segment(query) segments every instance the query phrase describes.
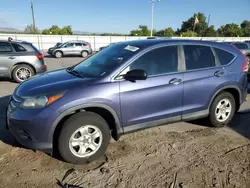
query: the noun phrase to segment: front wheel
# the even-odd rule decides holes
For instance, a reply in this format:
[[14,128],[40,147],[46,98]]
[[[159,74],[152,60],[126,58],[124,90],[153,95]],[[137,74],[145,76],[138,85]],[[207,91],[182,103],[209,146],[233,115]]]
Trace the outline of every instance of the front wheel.
[[95,160],[104,155],[109,143],[110,139],[110,130],[108,125],[106,121],[102,117],[97,114],[90,112],[82,112],[73,115],[65,122],[61,131],[58,142],[59,152],[62,158],[67,162],[74,164],[84,164]]
[[210,110],[210,114],[208,118],[210,124],[215,127],[222,127],[227,125],[232,119],[234,115],[236,108],[236,104],[233,95],[227,92],[222,92],[215,98],[211,106]]
[[64,54],[60,51],[56,51],[58,52],[55,52],[55,57],[57,58],[61,58],[63,55]]
[[87,57],[89,53],[87,51],[83,51],[81,54],[82,57],[85,58]]

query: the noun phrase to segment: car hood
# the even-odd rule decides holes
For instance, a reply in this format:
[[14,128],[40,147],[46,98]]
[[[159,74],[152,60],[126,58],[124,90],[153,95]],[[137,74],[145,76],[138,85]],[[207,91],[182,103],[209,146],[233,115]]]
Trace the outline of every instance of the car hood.
[[27,96],[32,96],[45,94],[52,93],[63,92],[69,90],[71,90],[77,87],[83,87],[87,85],[92,81],[95,79],[91,78],[85,78],[77,77],[67,72],[66,69],[63,69],[55,71],[47,72],[37,76],[35,76],[29,80],[26,81],[20,84],[18,88],[16,89],[15,94],[20,97]]

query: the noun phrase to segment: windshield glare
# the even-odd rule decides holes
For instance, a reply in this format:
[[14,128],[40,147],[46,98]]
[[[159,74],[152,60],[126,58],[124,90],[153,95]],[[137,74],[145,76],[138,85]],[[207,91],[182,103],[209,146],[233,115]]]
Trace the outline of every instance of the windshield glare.
[[83,76],[90,77],[100,77],[109,73],[116,69],[119,66],[128,59],[135,55],[137,53],[141,50],[138,46],[131,46],[125,43],[118,43],[120,44],[115,44],[95,54],[74,67],[73,70],[80,72]]

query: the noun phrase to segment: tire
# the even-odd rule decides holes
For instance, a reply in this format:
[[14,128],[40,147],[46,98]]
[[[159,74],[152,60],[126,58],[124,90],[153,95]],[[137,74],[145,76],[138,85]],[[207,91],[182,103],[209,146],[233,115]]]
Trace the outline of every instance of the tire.
[[17,66],[13,69],[12,73],[12,77],[15,82],[20,83],[24,81],[29,79],[30,78],[35,75],[35,71],[34,70],[31,66],[25,64],[21,64]]
[[[111,135],[109,127],[106,121],[102,117],[97,114],[90,112],[80,112],[73,115],[68,119],[65,122],[59,136],[58,143],[58,149],[61,156],[65,161],[74,164],[84,164],[95,160],[99,158],[105,154],[107,148],[110,141]],[[91,128],[95,128],[95,132],[86,134]],[[94,135],[98,136],[99,135],[99,139],[95,140],[93,138],[95,137],[89,135]],[[94,140],[96,149],[94,150],[90,147],[93,146],[93,140]],[[81,135],[80,131],[86,133]],[[82,155],[80,148],[84,151]],[[99,145],[95,144],[99,141]],[[97,134],[92,134],[94,133],[99,133]]]
[[63,53],[60,51],[56,51],[54,55],[56,58],[60,58],[63,57]]
[[[208,118],[209,122],[209,124],[215,127],[223,127],[227,125],[232,119],[234,115],[236,108],[236,104],[233,95],[227,92],[221,92],[214,100],[210,108],[210,113]],[[227,107],[228,112],[226,112],[224,107],[222,107],[222,112],[228,117],[224,118],[223,118],[222,114],[221,116],[220,115],[218,105],[221,104],[228,106]],[[226,105],[227,103],[228,101],[228,105]],[[220,117],[219,119],[218,116],[220,116]],[[231,108],[228,107],[231,106]],[[222,102],[224,101],[225,103]]]
[[246,56],[247,63],[250,64],[250,56],[248,56],[250,55]]
[[86,51],[82,51],[81,55],[84,59],[85,58],[90,54]]

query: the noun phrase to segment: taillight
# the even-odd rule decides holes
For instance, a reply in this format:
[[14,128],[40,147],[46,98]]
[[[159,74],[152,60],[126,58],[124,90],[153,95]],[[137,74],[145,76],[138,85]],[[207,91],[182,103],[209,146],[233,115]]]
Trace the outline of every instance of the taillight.
[[246,57],[244,53],[234,45],[231,46],[235,47],[244,57],[244,61],[242,67],[242,71],[244,72],[248,72],[248,68],[249,69]]
[[244,57],[244,62],[242,68],[243,73],[244,72],[248,72],[248,65],[247,60],[245,54]]
[[89,42],[88,44],[89,48],[91,48],[91,44]]
[[36,56],[39,60],[43,60],[43,55],[41,54],[36,54]]

